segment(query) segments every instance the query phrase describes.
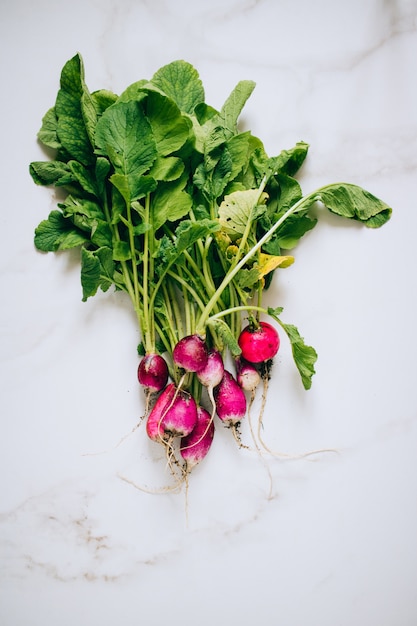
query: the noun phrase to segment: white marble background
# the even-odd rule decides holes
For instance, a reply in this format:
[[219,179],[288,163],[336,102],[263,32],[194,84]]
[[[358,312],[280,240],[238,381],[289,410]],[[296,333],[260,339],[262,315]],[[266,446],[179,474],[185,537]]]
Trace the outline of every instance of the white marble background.
[[[1,136],[1,319],[1,390],[0,623],[4,626],[44,626],[210,624],[306,626],[415,626],[417,622],[417,439],[415,292],[417,216],[417,0],[175,0],[0,0]],[[153,487],[167,483],[163,460],[140,429],[116,450],[109,450],[135,423],[144,403],[136,382],[137,331],[129,304],[118,294],[106,294],[82,304],[76,254],[42,255],[33,250],[33,230],[55,204],[51,191],[35,187],[28,175],[28,162],[45,158],[35,139],[43,114],[54,103],[61,67],[78,51],[83,55],[89,89],[108,88],[118,92],[135,80],[151,76],[161,65],[181,57],[198,67],[209,103],[219,108],[239,79],[254,79],[258,85],[245,110],[243,123],[262,139],[272,155],[302,139],[312,146],[299,180],[305,191],[342,179],[362,185],[394,207],[393,219],[381,230],[369,231],[325,215],[317,228],[297,247],[295,265],[281,274],[270,293],[271,302],[285,306],[285,319],[295,324],[320,355],[311,392],[301,389],[285,344],[278,360],[263,433],[272,446],[288,453],[335,446],[341,452],[300,461],[269,461],[274,496],[268,501],[269,471],[253,454],[237,450],[227,431],[220,431],[211,454],[191,478],[186,519],[184,494],[149,495],[119,480],[118,472]]]

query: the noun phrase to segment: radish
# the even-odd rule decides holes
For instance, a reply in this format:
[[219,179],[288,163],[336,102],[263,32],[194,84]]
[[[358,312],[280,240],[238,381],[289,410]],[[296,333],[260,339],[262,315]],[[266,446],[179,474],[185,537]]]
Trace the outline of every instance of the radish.
[[242,331],[239,337],[238,342],[241,349],[243,358],[252,363],[259,363],[267,361],[273,358],[278,352],[280,345],[280,339],[277,330],[269,323],[261,321],[258,327],[250,325],[246,326]]
[[221,382],[224,371],[224,366],[222,356],[218,351],[213,349],[208,352],[206,365],[202,369],[198,370],[196,375],[198,379],[204,387],[213,389]]
[[208,352],[207,347],[203,339],[198,335],[195,334],[186,336],[179,340],[175,346],[172,354],[174,363],[189,372],[196,372],[202,369],[207,364]]
[[162,423],[165,415],[170,406],[172,406],[176,391],[175,383],[169,383],[164,389],[157,399],[153,407],[148,416],[146,426],[146,431],[150,439],[154,441],[161,442],[164,440],[165,435]]
[[178,436],[183,437],[191,433],[197,421],[197,407],[194,398],[188,393],[183,390],[177,388],[173,382],[167,385],[158,398],[148,416],[146,430],[150,439],[159,442],[165,442],[174,437]]
[[197,421],[197,405],[192,395],[185,391],[177,388],[173,400],[172,405],[168,407],[163,417],[162,426],[165,434],[171,437],[184,437],[190,434],[193,430]]
[[162,390],[166,386],[168,378],[168,367],[166,362],[161,355],[154,353],[149,353],[144,356],[139,364],[137,374],[139,383],[144,387],[144,389],[150,393],[156,393]]
[[211,446],[213,440],[215,428],[212,418],[208,411],[199,405],[197,407],[197,421],[195,426],[191,433],[181,439],[180,450],[181,457],[186,461],[186,469],[188,472],[205,458]]
[[217,414],[221,421],[230,427],[234,427],[242,420],[246,413],[246,398],[242,389],[229,371],[225,370],[220,384],[215,388],[214,393]]
[[245,391],[254,393],[261,380],[261,376],[256,368],[253,364],[246,361],[240,357],[235,360],[236,372],[236,379],[241,388]]

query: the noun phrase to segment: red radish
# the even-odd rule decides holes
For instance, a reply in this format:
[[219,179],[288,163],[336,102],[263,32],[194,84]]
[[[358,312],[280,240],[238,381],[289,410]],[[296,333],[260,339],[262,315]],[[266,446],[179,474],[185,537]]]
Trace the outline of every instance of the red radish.
[[197,407],[197,422],[191,433],[181,439],[180,453],[182,457],[186,462],[187,471],[189,471],[205,458],[211,446],[214,435],[214,424],[211,416],[207,410],[199,405]]
[[148,435],[151,440],[160,442],[164,440],[165,436],[164,429],[162,424],[165,415],[170,406],[172,406],[176,391],[175,383],[169,383],[164,389],[157,399],[147,418],[146,429]]
[[177,365],[189,372],[196,372],[202,369],[206,365],[208,353],[207,347],[203,339],[198,335],[190,335],[180,339],[173,349],[173,359],[176,365]]
[[259,327],[247,326],[243,329],[239,337],[238,342],[241,349],[243,358],[252,363],[260,363],[272,359],[278,352],[280,344],[280,339],[277,330],[270,324],[263,321],[259,323]]
[[194,428],[197,422],[197,405],[192,395],[183,390],[177,388],[176,393],[173,399],[172,405],[168,407],[162,421],[162,426],[165,434],[171,437],[184,437],[190,434]]
[[246,398],[242,389],[229,371],[225,370],[223,376],[221,383],[214,389],[214,395],[216,402],[216,409],[218,417],[228,426],[235,426],[242,420],[246,413]]
[[207,357],[207,361],[205,366],[196,373],[197,377],[203,386],[213,389],[215,387],[221,382],[224,371],[224,366],[221,354],[216,350],[209,350]]
[[246,361],[240,357],[235,360],[236,368],[236,378],[238,383],[243,390],[250,392],[254,392],[261,380],[261,376],[256,368],[253,364]]
[[168,378],[168,367],[166,362],[161,355],[154,353],[149,353],[144,356],[139,364],[137,374],[139,383],[147,390],[151,393],[155,393],[161,391],[166,385]]
[[147,433],[150,438],[155,441],[161,442],[177,436],[183,437],[191,433],[197,421],[197,406],[193,397],[186,392],[177,388],[173,382],[167,385],[158,398],[149,414],[147,421]]

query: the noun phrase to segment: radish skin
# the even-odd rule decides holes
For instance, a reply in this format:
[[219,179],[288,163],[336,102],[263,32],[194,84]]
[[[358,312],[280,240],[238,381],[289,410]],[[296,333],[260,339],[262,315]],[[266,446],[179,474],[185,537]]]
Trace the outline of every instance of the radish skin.
[[221,354],[216,350],[209,350],[207,357],[207,361],[205,366],[196,373],[197,377],[203,386],[213,389],[215,387],[221,382],[224,371],[224,363]]
[[239,337],[238,342],[241,349],[243,358],[252,363],[261,363],[272,359],[278,352],[280,345],[280,340],[278,332],[271,324],[262,321],[257,328],[249,325],[243,329]]
[[166,442],[175,437],[183,437],[191,433],[197,421],[197,406],[193,397],[188,393],[183,390],[177,388],[174,383],[169,383],[165,388],[158,398],[148,416],[146,428],[149,438],[158,442]]
[[213,441],[215,428],[212,417],[208,411],[199,405],[197,407],[197,421],[195,426],[191,433],[181,439],[180,450],[181,457],[186,461],[186,470],[188,472],[205,458],[209,451]]
[[217,414],[220,420],[225,424],[232,427],[237,425],[244,417],[246,413],[246,398],[244,392],[230,372],[225,369],[221,383],[215,388],[214,393]]
[[196,372],[202,369],[207,364],[208,352],[207,347],[203,339],[198,335],[189,335],[179,340],[175,346],[172,354],[174,363],[189,372]]
[[166,386],[168,379],[168,367],[166,362],[161,355],[154,353],[147,353],[142,359],[139,364],[137,374],[139,383],[144,387],[144,389],[150,393],[156,393],[162,390]]
[[174,383],[169,383],[164,389],[157,399],[147,418],[146,427],[147,436],[152,440],[160,443],[164,441],[165,435],[162,423],[165,415],[167,411],[172,404],[176,393],[176,388]]
[[162,425],[165,435],[172,437],[184,437],[190,434],[193,430],[197,421],[197,405],[192,395],[183,390],[176,389],[176,394],[173,400],[172,405],[168,407],[162,421]]
[[236,372],[236,379],[238,383],[243,390],[251,393],[255,391],[261,381],[261,377],[258,371],[254,365],[250,363],[240,357],[235,360]]

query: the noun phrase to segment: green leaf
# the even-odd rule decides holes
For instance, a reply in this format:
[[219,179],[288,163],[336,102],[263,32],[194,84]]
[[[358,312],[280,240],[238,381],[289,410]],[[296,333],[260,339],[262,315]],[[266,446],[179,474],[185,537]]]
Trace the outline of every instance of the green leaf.
[[209,154],[205,155],[204,162],[199,164],[195,170],[193,177],[193,182],[196,187],[201,190],[209,203],[216,201],[223,193],[229,180],[233,166],[231,156],[226,146],[224,145]]
[[100,195],[104,195],[106,184],[106,179],[111,167],[109,161],[104,157],[98,157],[96,161],[95,168],[95,175],[97,188]]
[[112,232],[110,227],[106,220],[95,219],[93,222],[92,228],[90,236],[91,240],[96,246],[101,247],[112,247]]
[[223,319],[218,318],[216,319],[210,319],[207,324],[209,327],[228,348],[231,354],[232,358],[236,358],[240,355],[242,351],[240,347],[236,338],[230,328],[227,324]]
[[132,256],[130,248],[129,243],[125,241],[113,241],[113,260],[118,261],[122,261],[131,260]]
[[219,222],[224,232],[232,238],[237,238],[245,232],[248,222],[254,220],[255,212],[258,216],[257,206],[265,204],[268,195],[262,192],[261,196],[256,188],[243,191],[236,191],[225,197],[219,208]]
[[255,82],[245,80],[238,83],[224,104],[220,112],[215,116],[210,119],[206,126],[207,137],[206,140],[206,152],[210,152],[215,148],[237,134],[237,124],[238,118],[247,100],[255,88]]
[[247,268],[243,268],[239,270],[236,276],[236,281],[239,286],[243,289],[248,290],[246,289],[252,290],[257,283],[260,277],[259,268],[255,266],[249,269]]
[[197,222],[190,220],[183,220],[176,229],[172,240],[165,236],[161,239],[161,243],[156,258],[157,261],[156,266],[160,274],[161,266],[165,270],[178,260],[184,251],[191,249],[194,244],[199,240],[215,232],[220,228],[217,220],[203,219]]
[[129,176],[122,174],[114,174],[110,177],[110,181],[116,188],[124,198],[126,205],[131,204],[155,190],[157,185],[156,180],[151,176],[139,176],[136,178],[133,176]]
[[148,91],[148,96],[144,104],[145,112],[151,126],[153,134],[157,147],[158,154],[161,156],[167,156],[179,150],[188,139],[191,125],[190,121],[182,115],[180,110],[173,100],[164,95],[157,92]]
[[94,159],[86,131],[85,125],[82,117],[78,118],[74,116],[70,117],[59,116],[58,125],[58,133],[59,139],[62,145],[69,154],[72,157],[85,165],[91,165]]
[[89,220],[104,219],[104,214],[100,205],[90,198],[81,198],[68,195],[66,199],[58,204],[59,208],[62,210],[65,217],[70,217],[78,214],[84,216]]
[[61,161],[39,161],[37,162],[32,162],[29,167],[29,171],[32,178],[36,184],[40,185],[49,186],[47,185],[64,186],[69,185],[76,181],[76,177],[69,166]]
[[94,175],[85,167],[77,161],[68,161],[68,165],[75,179],[86,192],[93,195],[98,196],[99,192]]
[[99,259],[100,265],[100,287],[103,292],[107,291],[114,282],[114,274],[115,264],[113,258],[113,253],[111,248],[107,246],[103,246],[94,252],[94,255]]
[[228,140],[226,144],[232,163],[232,167],[229,178],[229,182],[234,180],[242,170],[246,169],[249,157],[251,144],[251,136],[250,132],[246,132],[235,135]]
[[[261,219],[259,225],[259,233],[262,234],[268,231],[279,218],[292,206],[302,198],[301,188],[298,182],[293,178],[285,174],[279,173],[271,179],[267,189],[272,199],[268,204],[268,211]],[[293,249],[303,235],[316,226],[317,220],[307,216],[308,206],[304,211],[300,211],[288,217],[263,247],[265,252],[275,255],[281,255],[281,249]]]
[[95,130],[98,118],[95,100],[92,97],[84,81],[84,74],[82,71],[81,78],[82,91],[81,96],[81,111],[86,130],[91,144],[92,145],[94,144],[94,140]]
[[107,90],[103,89],[91,93],[91,99],[94,105],[96,111],[97,117],[100,117],[107,108],[116,102],[118,98],[115,94]]
[[55,107],[51,107],[46,113],[42,120],[42,125],[37,135],[38,139],[45,145],[53,149],[59,149],[61,145],[57,135],[57,119],[55,111]]
[[252,93],[256,85],[255,82],[247,80],[241,80],[236,86],[224,104],[220,112],[219,116],[222,121],[222,125],[226,131],[230,132],[230,136],[236,133],[237,127],[237,122],[240,114],[246,102]]
[[200,103],[204,102],[205,96],[203,86],[196,69],[190,64],[182,60],[178,60],[162,67],[155,73],[150,82],[175,102],[180,110],[185,113],[192,114],[196,106]]
[[108,156],[115,169],[117,177],[125,176],[123,183],[121,178],[113,178],[119,190],[123,189],[123,196],[127,202],[132,202],[138,195],[138,180],[152,165],[157,155],[157,151],[150,124],[137,103],[133,101],[116,103],[107,109],[97,123],[95,140],[98,148],[102,154]]
[[186,216],[192,207],[192,198],[184,189],[187,181],[183,178],[172,182],[160,182],[154,194],[151,208],[152,222],[155,232],[167,221],[174,222]]
[[70,219],[64,217],[61,212],[57,210],[53,210],[49,215],[47,220],[42,221],[35,230],[35,235],[34,242],[37,249],[47,252],[68,249],[78,247],[89,240],[86,234],[75,227]]
[[185,166],[183,162],[180,158],[171,156],[172,157],[160,157],[158,156],[153,165],[150,171],[150,176],[159,181],[172,181],[178,179],[183,174]]
[[274,237],[263,246],[262,249],[269,254],[280,254],[282,249],[289,250],[293,249],[304,235],[315,227],[317,223],[317,219],[313,219],[306,215],[300,213],[289,216],[277,231]]
[[366,227],[377,228],[385,224],[391,217],[392,209],[384,202],[359,186],[346,183],[336,183],[324,187],[319,190],[315,199],[320,201],[332,212],[340,216],[362,222]]
[[81,282],[83,295],[82,300],[86,301],[88,297],[94,296],[100,286],[101,278],[101,266],[99,258],[97,257],[95,253],[83,247],[81,251]]
[[267,168],[276,173],[286,174],[292,176],[299,170],[307,155],[309,146],[306,142],[297,142],[295,146],[288,150],[282,150],[278,156],[268,159]]
[[117,102],[127,102],[133,100],[138,102],[146,98],[147,94],[144,88],[148,83],[147,79],[142,79],[131,84],[122,92],[118,98]]
[[85,165],[91,164],[95,160],[88,132],[92,133],[93,116],[89,94],[84,82],[84,68],[81,56],[77,54],[65,64],[61,73],[60,84],[55,106],[55,111],[57,118],[57,135],[60,143],[71,156]]
[[268,312],[280,325],[286,333],[290,341],[293,356],[295,364],[300,374],[304,388],[307,390],[311,388],[312,381],[312,377],[315,373],[315,369],[314,366],[317,360],[317,353],[314,348],[305,344],[304,340],[300,335],[298,329],[293,325],[283,323],[278,316],[281,312],[282,308],[276,309],[268,308]]

